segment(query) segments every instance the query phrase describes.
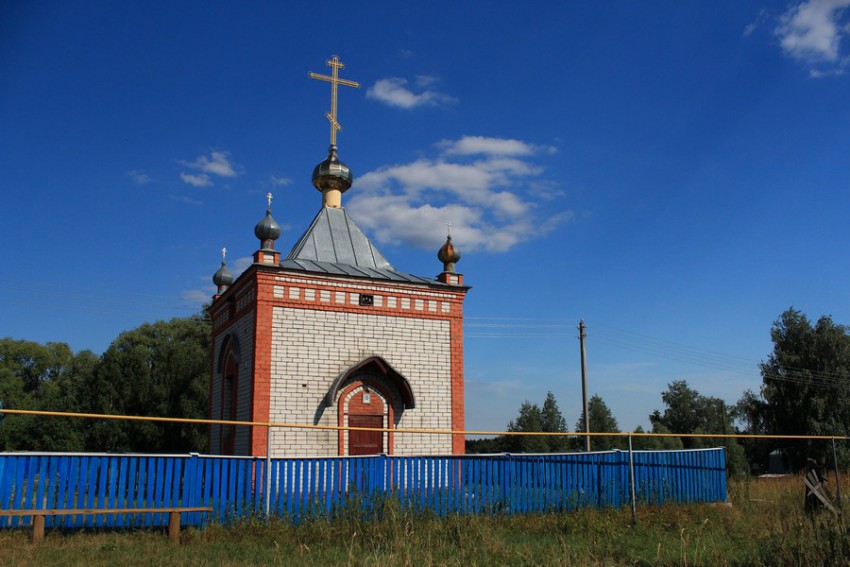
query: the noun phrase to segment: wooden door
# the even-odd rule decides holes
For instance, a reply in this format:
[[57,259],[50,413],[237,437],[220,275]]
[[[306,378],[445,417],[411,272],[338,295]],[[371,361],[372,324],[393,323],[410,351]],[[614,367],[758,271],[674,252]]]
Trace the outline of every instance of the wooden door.
[[[349,430],[349,455],[366,455],[383,453],[383,432],[377,431],[363,431]],[[368,427],[379,428],[383,427],[383,416],[379,415],[349,415],[349,427]]]

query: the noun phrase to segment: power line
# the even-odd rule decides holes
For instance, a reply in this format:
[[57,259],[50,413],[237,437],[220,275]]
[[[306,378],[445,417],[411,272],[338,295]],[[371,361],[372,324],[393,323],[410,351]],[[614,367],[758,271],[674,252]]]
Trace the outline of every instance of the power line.
[[[632,331],[628,331],[604,325],[590,325],[594,340],[622,349],[695,365],[723,370],[749,377],[759,377],[770,380],[818,386],[850,386],[850,378],[845,374],[783,365],[787,373],[783,375],[762,368],[763,363],[737,356],[724,354]],[[470,338],[561,339],[568,335],[561,333],[538,332],[532,333],[527,331],[540,331],[572,328],[572,324],[559,319],[507,318],[474,317],[472,321],[499,321],[495,323],[482,322],[465,325],[471,328],[484,330],[495,329],[514,332],[488,333],[467,333]]]
[[[595,341],[621,349],[699,366],[718,369],[749,377],[760,376],[769,380],[820,386],[850,385],[850,377],[844,374],[783,365],[788,374],[781,375],[761,368],[761,363],[741,357],[716,352],[602,324],[587,326]],[[118,314],[142,314],[151,316],[153,311],[174,310],[198,313],[202,307],[170,303],[174,296],[129,290],[112,290],[84,287],[72,288],[41,282],[0,278],[0,298],[6,294],[26,294],[26,298],[16,298],[15,302],[47,308],[101,315]],[[574,323],[563,318],[515,317],[474,317],[466,317],[465,328],[474,330],[464,334],[467,339],[497,339],[558,340],[573,336]],[[48,304],[43,300],[53,298],[58,302]]]

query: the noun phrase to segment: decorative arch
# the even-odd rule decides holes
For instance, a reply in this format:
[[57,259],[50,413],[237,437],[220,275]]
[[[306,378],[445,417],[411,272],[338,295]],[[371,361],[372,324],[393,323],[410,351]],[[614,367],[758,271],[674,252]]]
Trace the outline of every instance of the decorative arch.
[[411,386],[407,379],[390,365],[386,360],[379,356],[371,356],[357,363],[340,373],[333,382],[326,397],[326,406],[332,406],[340,400],[339,390],[344,387],[350,379],[361,373],[372,373],[382,377],[397,389],[404,409],[415,409],[415,400]]
[[[221,420],[236,420],[239,385],[239,365],[241,358],[241,352],[238,339],[234,334],[230,334],[223,340],[218,359],[217,369],[221,382],[221,392],[219,410],[219,415]],[[235,454],[236,425],[219,425],[219,446],[221,454]]]
[[[404,411],[415,407],[415,400],[409,381],[380,356],[372,356],[353,365],[339,374],[333,382],[326,396],[326,406],[337,405],[337,424],[344,427],[361,427],[393,429],[398,423]],[[339,455],[393,453],[394,436],[391,430],[385,432],[340,429],[338,440],[338,451]]]
[[226,356],[232,354],[238,366],[241,361],[241,350],[238,336],[234,333],[229,333],[222,342],[218,355],[216,370],[219,373],[223,372]]

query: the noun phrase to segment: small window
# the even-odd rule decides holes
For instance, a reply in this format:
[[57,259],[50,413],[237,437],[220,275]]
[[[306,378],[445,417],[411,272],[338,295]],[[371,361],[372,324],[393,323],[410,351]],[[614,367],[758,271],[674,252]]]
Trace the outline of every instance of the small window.
[[374,306],[374,296],[370,294],[359,294],[359,306]]

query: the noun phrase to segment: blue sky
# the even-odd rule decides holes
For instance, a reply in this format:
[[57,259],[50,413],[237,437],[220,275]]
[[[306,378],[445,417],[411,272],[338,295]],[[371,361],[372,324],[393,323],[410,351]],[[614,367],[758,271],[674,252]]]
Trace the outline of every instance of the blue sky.
[[329,73],[325,62],[336,53],[346,65],[340,76],[360,82],[361,89],[340,88],[338,151],[356,177],[342,203],[398,269],[423,276],[439,273],[436,251],[449,223],[463,257],[457,266],[472,287],[466,303],[467,427],[502,430],[523,400],[539,402],[553,390],[571,428],[580,412],[579,318],[587,321],[589,390],[603,397],[624,429],[644,425],[670,380],[684,379],[701,392],[733,402],[760,383],[757,364],[770,354],[769,326],[788,306],[850,324],[850,265],[845,254],[850,235],[850,0],[802,2],[591,2],[395,3],[5,2],[0,9],[0,161],[3,219],[0,225],[0,335],[102,352],[120,332],[150,321],[192,314],[214,292],[210,279],[226,245],[230,267],[244,267],[257,245],[252,226],[264,216],[266,192],[274,193],[273,212],[284,231],[277,247],[288,252],[322,203],[309,175],[328,150],[329,85],[308,79],[307,72]]

